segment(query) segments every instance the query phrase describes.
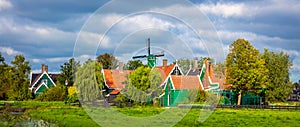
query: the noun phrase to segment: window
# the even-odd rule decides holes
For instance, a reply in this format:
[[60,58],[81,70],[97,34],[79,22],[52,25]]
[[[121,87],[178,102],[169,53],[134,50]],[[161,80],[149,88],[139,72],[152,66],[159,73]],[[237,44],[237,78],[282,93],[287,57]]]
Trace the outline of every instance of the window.
[[47,86],[48,84],[46,83],[48,83],[47,79],[43,79],[42,82],[46,84]]

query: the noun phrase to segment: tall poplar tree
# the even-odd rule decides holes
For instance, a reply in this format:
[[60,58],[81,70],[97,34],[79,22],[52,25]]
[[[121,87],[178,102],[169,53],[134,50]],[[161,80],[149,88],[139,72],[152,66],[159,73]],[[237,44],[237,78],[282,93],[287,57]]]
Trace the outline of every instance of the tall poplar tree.
[[292,63],[289,58],[289,55],[281,51],[282,52],[276,52],[270,51],[267,49],[265,49],[263,55],[262,53],[262,58],[265,59],[266,63],[266,67],[267,67],[269,71],[268,74],[269,75],[267,88],[266,91],[266,97],[268,101],[286,101],[292,91],[293,85],[292,87],[292,82],[290,82],[289,74],[289,70],[292,65]]

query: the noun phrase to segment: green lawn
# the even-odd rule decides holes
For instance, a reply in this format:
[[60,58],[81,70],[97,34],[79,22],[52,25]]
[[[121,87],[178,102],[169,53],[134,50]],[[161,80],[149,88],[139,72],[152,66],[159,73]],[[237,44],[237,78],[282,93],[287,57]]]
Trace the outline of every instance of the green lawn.
[[[200,109],[191,109],[186,116],[184,116],[182,120],[175,125],[179,127],[184,126],[188,127],[195,126],[267,126],[265,127],[274,126],[300,126],[300,111],[274,110],[252,110],[242,109],[244,110],[219,109],[215,110],[206,121],[202,123],[198,121]],[[49,102],[45,103],[39,102],[23,102],[14,106],[25,107],[31,109],[26,111],[25,115],[38,120],[41,119],[60,126],[68,126],[72,127],[77,126],[89,126],[94,127],[99,125],[90,118],[83,108],[81,108],[74,106],[66,106],[61,102]],[[176,109],[178,108],[170,109],[148,107],[144,108],[138,107],[133,108],[124,108],[120,109],[116,108],[118,112],[124,113],[124,116],[133,116],[137,118],[147,118],[150,116],[154,116],[153,126],[169,125],[166,119],[171,120],[177,116],[183,116],[186,109]],[[111,117],[115,118],[123,116],[118,114],[109,112],[106,109],[92,108],[87,110],[93,118],[100,114],[111,114],[110,117],[100,117],[94,120],[103,123],[108,122],[106,123],[122,126],[122,121],[115,121]],[[161,119],[156,119],[155,115],[166,112],[167,111],[172,111],[176,112],[174,114]],[[139,124],[145,122],[144,120],[139,121],[137,120],[136,122],[127,124]],[[124,118],[126,122],[127,119]]]

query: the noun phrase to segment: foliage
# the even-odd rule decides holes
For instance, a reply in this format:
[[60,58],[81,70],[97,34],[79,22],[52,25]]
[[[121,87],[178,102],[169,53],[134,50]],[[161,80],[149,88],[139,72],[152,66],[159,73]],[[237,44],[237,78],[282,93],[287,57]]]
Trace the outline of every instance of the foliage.
[[72,85],[75,74],[76,70],[80,65],[78,61],[77,63],[74,58],[70,58],[68,62],[66,62],[62,65],[60,67],[61,72],[57,78],[58,82],[62,83],[60,84],[65,84],[66,79],[70,85],[71,83]]
[[132,100],[136,103],[134,104],[140,104],[142,105],[146,103],[151,101],[156,98],[162,93],[162,89],[160,86],[160,84],[162,80],[160,75],[158,71],[156,70],[152,70],[151,72],[151,68],[143,66],[142,66],[138,68],[133,72],[128,75],[128,80],[129,81],[125,82],[126,86],[123,93],[131,100]]
[[268,69],[265,66],[265,61],[259,57],[259,50],[255,49],[249,41],[243,39],[239,39],[235,41],[230,45],[230,53],[227,55],[226,60],[226,68],[227,66],[226,75],[226,80],[227,84],[233,84],[232,88],[234,92],[241,94],[240,91],[245,90],[253,90],[258,93],[260,89],[267,86],[268,73]]
[[76,76],[74,84],[75,87],[78,92],[79,96],[79,99],[83,101],[95,101],[95,100],[100,98],[102,87],[103,89],[104,84],[103,80],[103,76],[101,74],[101,67],[100,63],[90,60],[89,60],[80,67],[79,66],[77,73],[76,71]]
[[225,72],[226,68],[225,63],[222,63],[220,62],[218,63],[214,66],[213,71],[215,75],[216,76],[220,79],[224,79],[225,77]]
[[104,53],[106,54],[99,55],[97,58],[97,62],[101,63],[101,64],[104,70],[105,69],[116,69],[118,64],[118,61],[113,54]]
[[12,77],[12,67],[8,66],[5,61],[5,59],[2,55],[0,51],[0,85],[1,83],[0,88],[0,98],[1,100],[5,100],[8,99],[8,95],[7,94],[10,88],[10,85],[14,83],[11,82],[13,82]]
[[189,90],[188,92],[189,100],[194,102],[198,102],[202,103],[206,101],[207,93],[207,92],[203,90],[193,89],[194,90]]
[[11,81],[10,88],[7,94],[8,94],[9,100],[19,100],[19,101],[31,99],[32,98],[32,94],[30,90],[28,89],[29,87],[29,81],[28,76],[30,73],[31,67],[30,69],[29,62],[27,61],[25,61],[25,57],[22,55],[16,55],[14,60],[12,61],[11,62],[12,66],[12,70],[10,70],[12,73],[11,77],[12,75]]
[[[175,62],[172,63],[175,64],[177,63],[180,68],[183,72],[183,74],[187,74],[187,73],[189,70],[195,68],[193,67],[194,65],[194,60],[184,59],[180,59]],[[200,57],[199,61],[198,58],[194,58],[197,60],[197,64],[198,64],[197,68],[201,68],[204,63],[204,59],[205,61],[206,59],[209,60],[210,63],[212,63],[215,61],[211,58],[209,57]]]
[[267,49],[265,49],[263,55],[262,53],[262,58],[265,59],[267,69],[269,70],[268,75],[269,75],[267,88],[266,93],[266,98],[270,101],[274,102],[275,101],[286,101],[288,98],[291,92],[293,87],[289,77],[289,70],[292,65],[292,63],[289,58],[289,55],[282,52],[278,52],[278,53],[270,51]]
[[[182,70],[183,74],[187,74],[187,73],[191,68],[192,70],[192,64],[193,64],[192,60],[186,59],[181,59],[177,60],[177,63],[181,70]],[[175,61],[174,65],[176,63]]]
[[68,89],[68,95],[73,95],[77,93],[76,90],[77,89],[73,86],[69,86]]
[[134,70],[141,66],[145,66],[144,65],[141,60],[130,60],[126,63],[128,64],[125,64],[124,69],[127,70]]
[[70,103],[74,103],[78,101],[79,100],[78,97],[76,90],[77,89],[73,86],[69,86],[68,89],[68,96],[67,101]]
[[121,93],[119,93],[114,100],[117,104],[119,106],[117,107],[122,107],[126,105],[126,101],[127,102],[131,101],[125,96]]
[[64,101],[66,98],[66,94],[65,90],[66,88],[64,87],[67,87],[63,85],[58,82],[57,84],[56,82],[56,86],[53,86],[48,89],[41,94],[36,98],[36,100],[45,101]]

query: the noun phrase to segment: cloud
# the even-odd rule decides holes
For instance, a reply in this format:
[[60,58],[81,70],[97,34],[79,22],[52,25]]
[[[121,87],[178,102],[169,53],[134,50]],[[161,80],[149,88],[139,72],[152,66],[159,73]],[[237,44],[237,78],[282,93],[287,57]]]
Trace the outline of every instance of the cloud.
[[21,54],[21,52],[17,51],[10,47],[0,47],[0,51],[1,53],[5,53],[10,56],[16,55],[17,54]]
[[[100,14],[92,25],[91,31],[83,31],[82,34],[89,39],[83,41],[79,56],[83,60],[89,58],[93,58],[99,52],[91,51],[91,47],[97,49],[100,38],[104,38],[103,42],[100,44],[101,52],[111,52],[122,43],[129,44],[122,47],[123,52],[119,52],[117,58],[128,57],[132,57],[128,54],[133,54],[135,50],[145,47],[145,39],[150,37],[154,46],[172,49],[177,49],[182,47],[168,46],[174,38],[163,32],[169,32],[188,45],[197,56],[206,54],[207,47],[216,50],[225,50],[225,55],[228,49],[228,45],[238,38],[244,38],[250,41],[253,45],[259,49],[268,48],[274,50],[282,50],[290,54],[295,57],[294,63],[296,62],[300,49],[300,19],[299,15],[300,2],[296,0],[283,1],[273,0],[266,0],[264,1],[245,1],[241,2],[233,1],[221,1],[197,2],[195,10],[187,4],[180,4],[178,0],[171,3],[163,0],[159,4],[151,1],[137,2],[132,3],[125,1],[121,1]],[[25,56],[33,61],[33,68],[41,68],[38,63],[46,61],[55,68],[60,63],[64,62],[64,58],[68,58],[72,56],[73,49],[77,34],[84,23],[95,10],[106,2],[97,0],[87,3],[69,0],[55,1],[39,1],[29,0],[25,1],[13,0],[0,0],[0,12],[5,15],[0,18],[0,47],[6,47],[5,51],[8,55],[8,47],[12,49],[9,53],[14,54],[21,52],[25,54]],[[134,10],[141,11],[152,11],[150,12],[162,11],[175,17],[183,17],[182,19],[192,21],[192,26],[200,26],[201,29],[194,30],[202,36],[211,37],[215,36],[214,31],[206,28],[212,24],[205,24],[201,18],[207,18],[205,15],[195,18],[195,14],[202,10],[209,17],[219,34],[221,39],[224,43],[223,47],[215,46],[209,42],[218,41],[217,37],[211,40],[201,40],[196,36],[183,24],[169,17],[160,16],[151,14],[131,15],[120,22],[105,36],[104,32],[119,20]],[[159,29],[163,31],[149,31],[153,28]],[[144,29],[141,31],[136,31],[140,29]],[[140,32],[143,34],[135,34]],[[153,51],[161,51],[157,49]],[[131,38],[128,36],[135,36]]]
[[7,9],[12,8],[12,3],[11,5],[10,1],[4,0],[0,0],[0,12]]
[[11,47],[15,49],[21,49],[23,53],[30,55],[34,58],[40,56],[55,57],[68,54],[71,55],[74,43],[76,39],[76,32],[66,32],[56,28],[51,27],[36,23],[30,23],[24,24],[20,21],[10,18],[0,18],[0,33],[1,41],[8,42],[0,44],[7,47]]
[[51,62],[49,63],[54,62],[62,62],[62,63],[68,60],[69,59],[71,58],[69,57],[56,57],[54,58],[45,58],[41,59],[35,58],[32,59],[32,62],[37,63],[46,63]]
[[224,18],[233,17],[238,17],[249,16],[254,13],[248,13],[248,15],[245,15],[248,9],[246,5],[242,3],[219,3],[219,2],[216,4],[200,4],[199,7],[203,12],[207,14],[211,14],[224,17]]

